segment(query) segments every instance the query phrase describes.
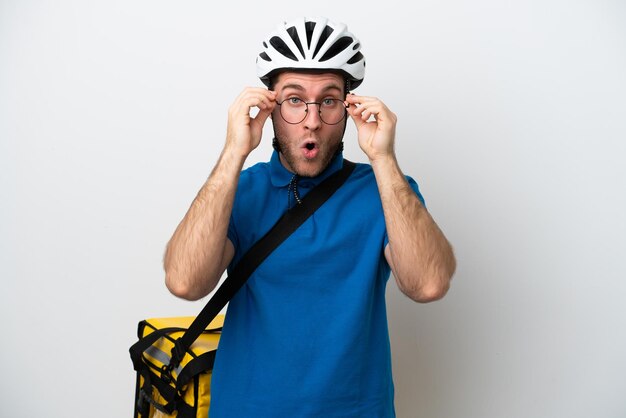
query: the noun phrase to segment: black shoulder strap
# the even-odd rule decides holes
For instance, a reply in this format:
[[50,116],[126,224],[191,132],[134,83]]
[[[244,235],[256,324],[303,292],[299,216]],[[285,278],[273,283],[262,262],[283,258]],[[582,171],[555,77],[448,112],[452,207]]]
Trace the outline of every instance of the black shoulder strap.
[[276,248],[325,202],[329,199],[334,192],[343,184],[355,168],[356,164],[344,159],[342,169],[334,173],[324,180],[304,197],[299,205],[287,211],[267,233],[253,245],[232,270],[226,279],[189,327],[182,337],[177,340],[172,351],[172,361],[169,366],[177,367],[185,352],[242,286],[253,272],[270,253]]

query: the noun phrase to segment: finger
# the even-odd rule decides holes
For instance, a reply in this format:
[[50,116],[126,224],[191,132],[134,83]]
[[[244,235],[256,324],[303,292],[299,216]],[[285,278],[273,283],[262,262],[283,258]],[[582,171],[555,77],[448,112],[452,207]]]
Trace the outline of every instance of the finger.
[[246,87],[240,94],[239,97],[243,97],[247,95],[254,94],[259,94],[264,95],[268,97],[272,97],[272,98],[276,96],[276,92],[263,88],[250,87]]
[[269,106],[270,104],[275,102],[275,94],[272,92],[266,90],[264,91],[257,91],[251,92],[243,98],[243,102],[245,102],[249,105],[258,106],[258,107],[265,106]]
[[365,122],[361,119],[360,115],[360,112],[358,112],[354,111],[349,108],[348,114],[355,124],[355,125],[358,131]]
[[352,95],[348,95],[346,98],[346,102],[350,105],[354,105],[348,108],[353,111],[363,111],[366,109],[382,109],[386,108],[383,102],[379,99],[375,97],[360,96]]
[[363,105],[356,109],[353,113],[355,117],[359,117],[364,121],[368,121],[372,115],[376,116],[379,112],[380,111],[380,107],[374,106],[367,106]]
[[247,87],[238,96],[235,101],[237,103],[241,103],[245,101],[251,97],[256,97],[260,99],[258,100],[263,100],[274,101],[276,97],[276,93],[267,89]]
[[236,114],[244,116],[249,116],[252,109],[256,107],[261,110],[273,109],[275,105],[275,101],[273,97],[268,95],[261,92],[247,92],[249,93],[239,98],[234,105],[232,111]]
[[362,96],[353,94],[354,93],[348,93],[350,94],[346,95],[346,100],[351,103],[355,103],[353,104],[359,103],[365,99],[366,99],[366,96]]
[[372,116],[379,122],[384,121],[390,121],[394,119],[395,115],[380,101],[376,101],[371,104],[365,105],[362,106],[361,116],[364,118],[368,118]]
[[261,129],[264,125],[270,115],[271,115],[272,111],[267,109],[261,109],[255,117],[251,119],[250,124],[252,128],[256,128]]
[[346,101],[351,104],[357,105],[357,106],[369,104],[376,102],[378,102],[382,103],[379,99],[375,97],[365,96],[359,96],[352,94],[350,94],[346,96]]
[[361,113],[365,113],[366,112],[370,114],[382,114],[386,112],[387,108],[379,101],[368,101],[361,104],[359,109],[361,109]]
[[348,110],[352,115],[357,116],[359,115],[367,109],[368,108],[359,104],[348,108]]

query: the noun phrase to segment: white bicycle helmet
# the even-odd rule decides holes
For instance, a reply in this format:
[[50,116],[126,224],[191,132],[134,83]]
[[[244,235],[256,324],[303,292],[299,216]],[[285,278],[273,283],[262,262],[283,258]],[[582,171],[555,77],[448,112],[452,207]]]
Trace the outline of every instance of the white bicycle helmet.
[[263,50],[257,58],[257,74],[264,84],[269,87],[271,77],[278,72],[284,70],[335,70],[341,72],[346,78],[349,90],[358,87],[363,80],[365,69],[365,60],[360,50],[360,43],[354,35],[347,31],[347,25],[334,23],[325,18],[300,18],[278,25],[263,43]]

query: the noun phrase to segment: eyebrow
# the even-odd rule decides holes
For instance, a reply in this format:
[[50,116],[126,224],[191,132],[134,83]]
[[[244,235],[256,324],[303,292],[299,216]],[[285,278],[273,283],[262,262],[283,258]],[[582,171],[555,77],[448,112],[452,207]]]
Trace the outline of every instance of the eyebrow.
[[[281,88],[281,91],[283,91],[291,88],[292,89],[300,91],[305,91],[304,87],[298,84],[293,83],[291,84],[287,84]],[[341,88],[334,84],[332,84],[325,87],[324,87],[321,93],[325,93],[332,90],[337,90],[335,91],[341,92],[342,90]]]

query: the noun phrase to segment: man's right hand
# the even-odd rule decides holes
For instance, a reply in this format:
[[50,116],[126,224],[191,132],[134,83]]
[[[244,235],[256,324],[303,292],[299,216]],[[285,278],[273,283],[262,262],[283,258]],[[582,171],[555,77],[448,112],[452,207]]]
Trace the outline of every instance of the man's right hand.
[[[266,121],[276,106],[276,93],[264,88],[258,88],[248,87],[243,90],[230,107],[228,113],[228,122],[226,143],[226,147],[231,149],[246,158],[260,143],[263,127]],[[250,114],[252,107],[257,107],[259,110],[258,114],[253,118]]]

